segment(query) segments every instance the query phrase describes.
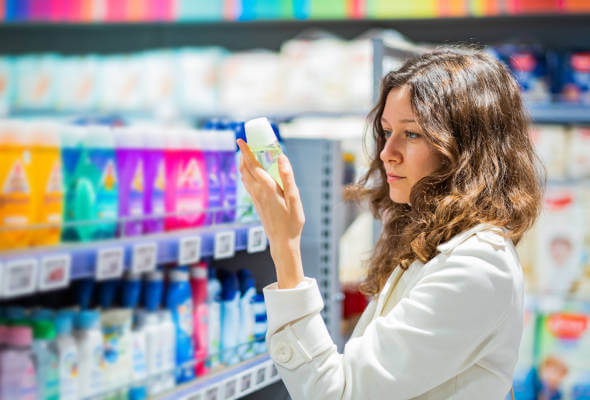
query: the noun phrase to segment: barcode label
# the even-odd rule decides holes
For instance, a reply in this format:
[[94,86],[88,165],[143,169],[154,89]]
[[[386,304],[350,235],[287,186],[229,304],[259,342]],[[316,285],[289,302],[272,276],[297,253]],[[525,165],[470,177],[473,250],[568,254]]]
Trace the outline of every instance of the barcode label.
[[114,247],[108,248],[99,249],[97,253],[97,258],[95,276],[96,280],[103,280],[121,277],[124,269],[124,252],[123,247]]
[[67,287],[70,281],[71,261],[71,255],[66,253],[64,254],[58,254],[46,256],[42,258],[39,276],[40,276],[39,283],[39,288],[41,291],[50,290]]
[[137,274],[153,271],[156,267],[157,259],[157,246],[155,242],[150,242],[146,243],[141,243],[133,245],[132,262],[132,273]]
[[214,258],[217,259],[232,258],[235,254],[235,231],[227,231],[225,232],[220,232],[215,235],[214,254]]
[[250,253],[260,252],[265,250],[267,246],[267,242],[264,230],[262,226],[257,226],[249,229],[248,232],[248,239],[247,252]]
[[181,237],[179,244],[179,252],[178,263],[181,265],[186,265],[195,263],[200,261],[201,255],[201,237],[199,236]]

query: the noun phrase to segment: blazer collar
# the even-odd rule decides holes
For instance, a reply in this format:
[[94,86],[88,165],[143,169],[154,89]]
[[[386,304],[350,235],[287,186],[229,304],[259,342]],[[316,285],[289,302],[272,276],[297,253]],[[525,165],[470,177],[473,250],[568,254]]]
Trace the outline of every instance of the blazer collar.
[[437,250],[442,253],[449,254],[453,250],[460,244],[464,242],[469,238],[479,232],[486,231],[493,231],[502,232],[502,229],[496,226],[485,223],[477,225],[472,228],[458,234],[453,237],[448,241],[441,244],[437,246]]

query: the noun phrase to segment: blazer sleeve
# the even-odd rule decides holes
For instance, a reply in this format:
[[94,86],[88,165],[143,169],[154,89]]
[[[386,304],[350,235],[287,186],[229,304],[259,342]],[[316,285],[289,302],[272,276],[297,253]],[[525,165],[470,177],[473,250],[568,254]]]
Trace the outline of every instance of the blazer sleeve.
[[487,252],[454,252],[444,260],[433,264],[414,286],[387,315],[378,317],[371,321],[362,336],[350,339],[344,348],[343,354],[339,354],[320,315],[323,304],[317,283],[308,277],[294,289],[278,290],[275,283],[264,288],[269,325],[266,338],[270,354],[293,400],[326,400],[379,399],[384,398],[409,399],[420,395],[452,378],[478,361],[495,329],[506,315],[513,295],[513,273],[505,258]]

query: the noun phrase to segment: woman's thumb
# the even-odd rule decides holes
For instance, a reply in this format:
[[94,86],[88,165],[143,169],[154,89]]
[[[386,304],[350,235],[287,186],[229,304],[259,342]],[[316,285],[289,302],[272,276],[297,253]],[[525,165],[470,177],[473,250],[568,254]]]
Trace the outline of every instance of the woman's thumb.
[[292,169],[289,160],[284,154],[280,155],[278,160],[279,166],[279,172],[280,176],[283,186],[285,197],[289,206],[293,205],[295,201],[298,201],[298,190],[295,181]]

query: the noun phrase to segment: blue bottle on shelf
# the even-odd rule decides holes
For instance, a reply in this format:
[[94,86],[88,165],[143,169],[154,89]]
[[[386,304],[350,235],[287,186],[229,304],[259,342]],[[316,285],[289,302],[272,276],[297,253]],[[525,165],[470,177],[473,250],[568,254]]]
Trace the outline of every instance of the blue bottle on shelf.
[[222,279],[222,292],[221,315],[221,340],[220,344],[221,350],[221,362],[227,365],[237,364],[240,360],[238,353],[238,348],[240,333],[240,297],[238,280],[236,274],[232,272],[226,272]]
[[239,304],[240,308],[240,331],[238,352],[241,360],[245,360],[251,358],[255,355],[254,348],[254,330],[255,318],[253,304],[253,300],[256,293],[255,283],[250,271],[242,268],[238,273],[241,295]]

